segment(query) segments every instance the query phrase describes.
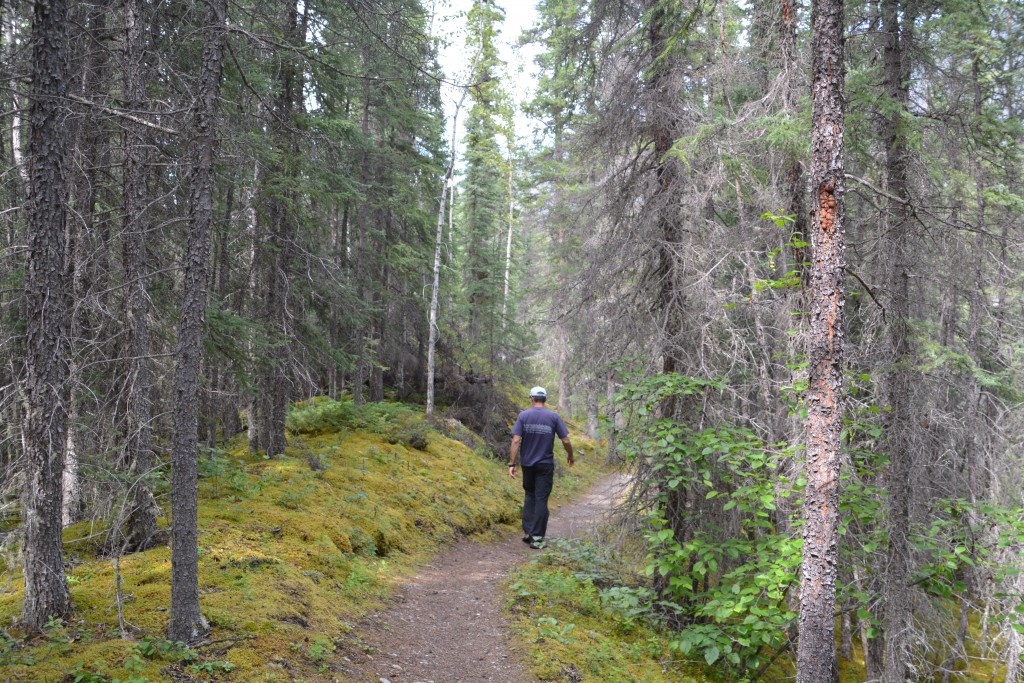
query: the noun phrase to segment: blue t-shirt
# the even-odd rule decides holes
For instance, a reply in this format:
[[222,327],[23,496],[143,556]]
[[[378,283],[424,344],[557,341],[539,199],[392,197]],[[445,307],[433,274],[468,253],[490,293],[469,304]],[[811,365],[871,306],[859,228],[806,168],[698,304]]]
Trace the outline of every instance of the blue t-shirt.
[[560,417],[554,412],[544,407],[533,407],[520,413],[512,431],[513,436],[521,436],[520,453],[520,461],[523,467],[554,462],[553,447],[555,434],[561,439],[568,436],[568,431]]

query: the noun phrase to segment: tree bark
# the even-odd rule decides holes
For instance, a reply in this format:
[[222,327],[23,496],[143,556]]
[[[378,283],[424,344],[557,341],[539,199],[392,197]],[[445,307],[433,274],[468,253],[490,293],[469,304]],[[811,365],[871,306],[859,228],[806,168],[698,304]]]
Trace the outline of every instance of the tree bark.
[[[566,419],[571,419],[572,414],[571,401],[571,387],[569,379],[568,334],[564,322],[559,321],[556,326],[555,342],[558,348],[557,365],[557,389],[558,393],[557,406],[558,412]],[[561,317],[561,311],[555,311],[555,315]]]
[[[69,199],[76,208],[74,219],[67,222],[66,268],[69,272],[69,301],[75,303],[68,311],[69,344],[67,384],[69,388],[67,432],[63,478],[63,523],[65,527],[79,521],[85,506],[79,469],[81,455],[96,450],[98,445],[89,441],[89,432],[81,420],[83,400],[90,393],[81,358],[97,343],[99,330],[97,310],[103,306],[92,293],[103,286],[95,280],[106,271],[98,268],[101,254],[106,253],[106,241],[97,232],[97,214],[103,214],[98,205],[103,201],[100,190],[102,171],[110,162],[108,132],[101,121],[92,116],[70,116],[64,133],[68,139],[68,149],[75,154],[69,158],[67,178]],[[69,80],[69,86],[80,96],[95,96],[107,87],[107,52],[86,49],[82,44],[105,34],[109,5],[103,1],[90,6],[80,5],[71,9],[69,25],[80,27],[75,40],[69,35],[69,58],[77,65],[78,77]]]
[[852,660],[852,653],[853,641],[852,636],[853,622],[851,613],[849,608],[843,610],[841,618],[841,630],[839,654],[844,659],[848,661]]
[[195,139],[192,163],[193,172],[189,207],[190,225],[184,265],[184,289],[179,330],[173,391],[172,473],[172,567],[170,620],[167,637],[175,641],[192,642],[205,633],[208,627],[200,612],[198,594],[198,481],[197,460],[199,384],[207,291],[207,283],[215,178],[216,126],[226,34],[227,0],[210,0],[207,5],[203,35],[202,58],[194,123]]
[[[227,384],[218,363],[214,363],[210,369],[209,387],[207,391],[208,414],[206,422],[207,432],[207,448],[212,451],[216,447],[219,427],[222,438],[226,439],[234,435],[227,432],[232,413],[238,413],[233,397],[228,399],[224,390]],[[214,275],[214,288],[218,301],[224,306],[226,298],[229,268],[229,238],[234,207],[235,186],[233,175],[226,190],[224,214],[224,226],[214,247],[216,258],[216,267]]]
[[[677,161],[668,157],[676,137],[678,123],[674,114],[680,106],[678,76],[673,71],[674,60],[670,58],[672,27],[665,8],[654,2],[651,16],[647,29],[647,38],[652,64],[649,82],[652,100],[649,104],[651,127],[648,133],[653,144],[654,156],[653,166],[654,184],[649,202],[653,215],[655,237],[658,241],[656,272],[659,284],[657,310],[660,321],[662,368],[663,374],[686,373],[682,358],[684,289],[681,264],[676,253],[682,236],[673,196],[680,171]],[[691,532],[689,514],[694,494],[682,486],[666,487],[665,516],[676,541],[685,545]],[[660,412],[665,418],[680,418],[681,407],[675,395],[662,400]],[[659,577],[659,592],[666,590],[668,577]],[[560,362],[560,374],[565,366]]]
[[[287,371],[289,324],[287,301],[289,288],[289,275],[296,220],[293,209],[291,192],[271,185],[294,174],[295,153],[291,129],[297,99],[302,90],[294,55],[285,47],[281,52],[278,79],[272,113],[275,160],[263,170],[261,193],[266,202],[266,219],[270,229],[269,242],[262,251],[261,297],[258,304],[267,327],[273,336],[267,359],[260,369],[256,383],[257,397],[251,419],[257,423],[255,449],[271,457],[283,455],[286,449],[285,424],[290,382]],[[284,42],[292,47],[301,40],[298,9],[295,2],[290,1],[281,5]]]
[[510,139],[508,154],[508,160],[509,168],[507,184],[508,196],[508,224],[506,238],[504,281],[502,304],[502,330],[507,327],[507,318],[508,302],[510,291],[511,264],[512,254],[515,205],[514,198],[514,152]]
[[[909,320],[911,315],[909,289],[911,250],[910,242],[908,204],[891,199],[883,216],[882,228],[888,239],[887,287],[889,291],[888,364],[891,369],[885,379],[886,399],[889,407],[885,436],[885,448],[890,461],[887,477],[888,499],[888,544],[883,592],[883,632],[885,640],[885,654],[882,681],[886,683],[902,683],[906,680],[910,649],[911,610],[907,585],[909,569],[909,510],[911,478],[913,470],[913,414],[915,409],[911,399],[912,361]],[[885,158],[886,188],[891,196],[907,199],[909,149],[902,119],[908,100],[909,75],[906,51],[910,19],[904,16],[902,25],[899,17],[908,10],[900,0],[883,0],[881,6],[884,47],[884,86],[893,112],[883,119],[881,134],[886,152]]]
[[[125,550],[138,551],[149,548],[156,533],[157,507],[147,479],[154,461],[151,445],[151,410],[150,399],[152,379],[149,342],[146,237],[149,225],[145,214],[147,199],[146,166],[147,130],[145,126],[127,119],[124,124],[124,241],[123,252],[126,307],[129,337],[126,379],[127,383],[125,461],[132,478],[124,534]],[[124,90],[127,107],[131,111],[142,111],[146,103],[144,80],[145,41],[143,29],[143,0],[124,0],[125,42]]]
[[[435,409],[435,398],[436,348],[439,330],[437,325],[439,302],[440,276],[444,220],[446,209],[447,187],[454,165],[455,151],[453,134],[452,159],[445,174],[442,185],[439,203],[433,266],[431,297],[428,319],[427,378],[425,415],[431,418]],[[453,118],[453,130],[455,125]]]
[[427,417],[432,416],[435,408],[435,400],[436,348],[439,331],[437,321],[438,317],[441,261],[444,237],[443,233],[449,186],[454,171],[457,152],[457,124],[459,114],[468,94],[468,89],[464,89],[453,114],[449,164],[446,169],[442,184],[440,197],[436,231],[432,279],[431,299],[429,311],[427,361],[427,396],[425,413]]
[[24,398],[25,404],[24,446],[26,455],[25,536],[24,568],[25,588],[23,619],[26,628],[40,631],[51,617],[64,618],[72,608],[65,574],[62,541],[62,481],[66,442],[68,351],[65,254],[65,209],[66,187],[64,168],[66,145],[63,123],[65,110],[63,102],[67,91],[67,5],[65,0],[38,0],[33,7],[32,40],[32,79],[30,92],[28,165],[29,191],[26,219],[28,256],[25,298],[27,319]]
[[844,223],[844,56],[843,47],[844,9],[842,0],[814,0],[812,12],[812,159],[810,175],[813,190],[811,229],[813,252],[810,292],[810,332],[808,341],[809,385],[806,394],[807,416],[807,482],[804,505],[804,534],[797,678],[798,683],[822,683],[837,677],[835,635],[835,585],[837,576],[840,451],[842,420],[845,294],[844,289],[845,244]]

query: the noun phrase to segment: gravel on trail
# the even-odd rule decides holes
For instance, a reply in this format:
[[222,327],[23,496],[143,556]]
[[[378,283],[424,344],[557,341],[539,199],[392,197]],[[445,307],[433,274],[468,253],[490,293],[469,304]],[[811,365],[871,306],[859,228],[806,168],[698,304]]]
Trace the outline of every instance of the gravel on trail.
[[[346,680],[355,683],[531,683],[535,682],[522,661],[525,649],[513,641],[502,611],[502,583],[518,564],[538,553],[522,542],[519,534],[493,542],[482,542],[466,538],[438,556],[400,589],[396,598],[387,609],[369,618],[358,629],[363,647],[346,653]],[[576,538],[597,527],[624,491],[627,481],[623,475],[612,475],[595,484],[586,495],[552,512],[548,533],[549,538]]]

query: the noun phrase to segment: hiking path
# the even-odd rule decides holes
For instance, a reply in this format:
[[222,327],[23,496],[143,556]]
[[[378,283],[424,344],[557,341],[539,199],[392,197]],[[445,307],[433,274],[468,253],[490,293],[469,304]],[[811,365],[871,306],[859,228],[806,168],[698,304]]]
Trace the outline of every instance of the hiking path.
[[[346,653],[346,680],[355,683],[531,683],[535,681],[524,664],[525,648],[514,642],[502,611],[503,584],[517,565],[540,553],[521,542],[521,535],[509,535],[488,543],[466,538],[440,554],[400,588],[394,601],[387,608],[365,620],[358,630],[363,647]],[[628,483],[623,475],[609,475],[592,486],[586,494],[552,511],[547,538],[578,538],[599,527]]]

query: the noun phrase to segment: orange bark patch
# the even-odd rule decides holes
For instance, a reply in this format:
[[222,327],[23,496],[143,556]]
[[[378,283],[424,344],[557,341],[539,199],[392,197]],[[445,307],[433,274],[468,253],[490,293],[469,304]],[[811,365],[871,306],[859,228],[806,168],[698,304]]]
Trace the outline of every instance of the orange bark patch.
[[822,184],[819,189],[819,211],[820,227],[823,233],[827,235],[832,235],[835,231],[835,223],[837,204],[834,192],[835,188],[835,182],[830,180]]

